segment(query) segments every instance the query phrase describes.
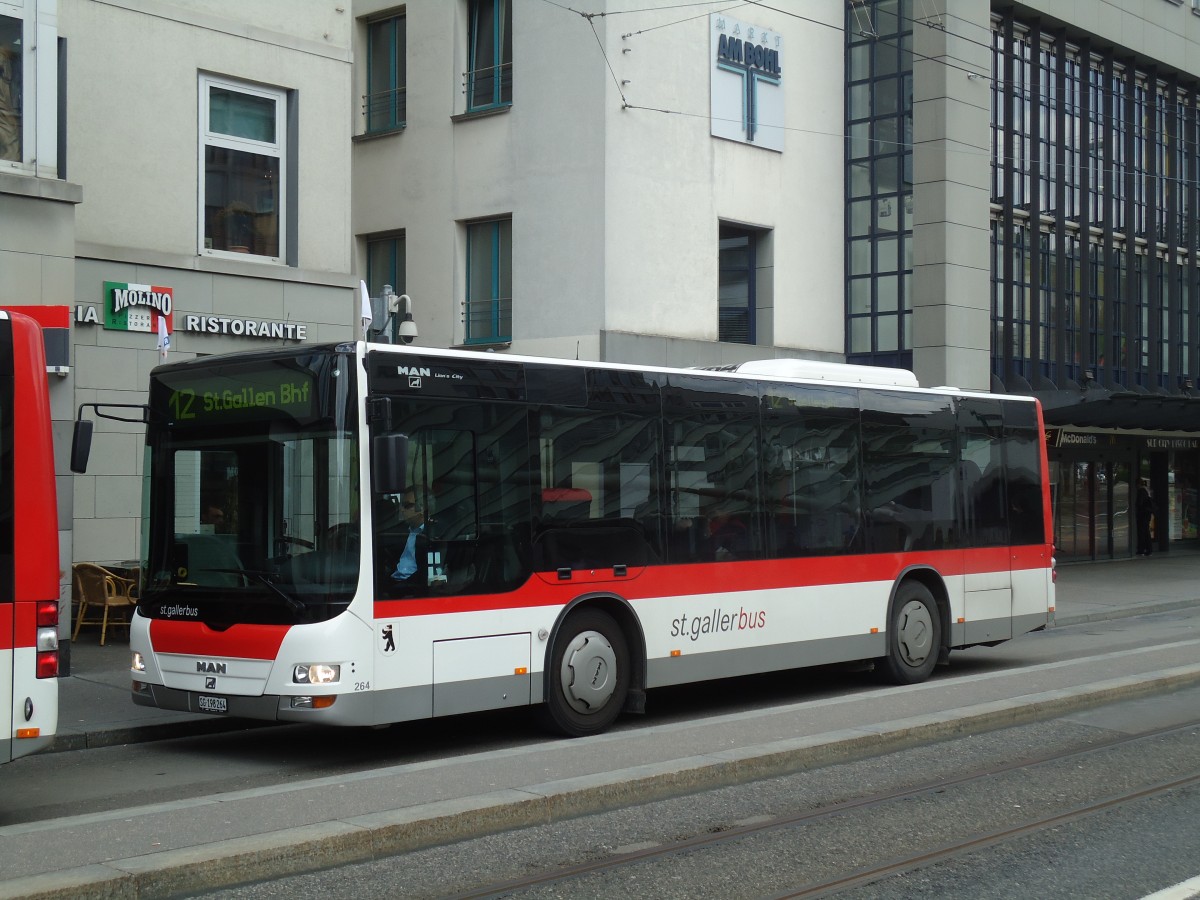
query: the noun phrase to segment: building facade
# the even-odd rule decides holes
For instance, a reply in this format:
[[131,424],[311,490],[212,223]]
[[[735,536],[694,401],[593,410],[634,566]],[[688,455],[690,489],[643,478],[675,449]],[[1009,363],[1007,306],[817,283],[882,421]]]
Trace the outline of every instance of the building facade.
[[387,284],[410,296],[423,343],[632,362],[714,365],[762,356],[793,355],[913,368],[923,383],[1038,394],[1052,426],[1057,545],[1064,560],[1131,556],[1134,549],[1134,488],[1147,478],[1159,505],[1154,539],[1160,550],[1195,538],[1197,317],[1195,211],[1200,205],[1196,118],[1200,6],[1175,0],[999,3],[986,0],[856,0],[684,13],[600,2],[581,12],[525,0],[413,0],[407,4],[356,2],[355,229],[359,259],[376,294]]
[[406,4],[356,1],[356,85],[354,229],[373,295],[387,283],[411,297],[421,343],[650,364],[720,363],[780,354],[842,359],[842,3],[832,0],[804,4],[803,18],[761,9],[743,17],[664,9],[621,13],[629,4],[601,1],[590,19],[557,5],[523,0],[415,0]]
[[[50,327],[64,561],[128,562],[140,556],[141,427],[101,420],[88,475],[66,476],[70,423],[81,403],[141,403],[164,323],[173,357],[355,337],[360,276],[369,283],[381,338],[390,339],[409,308],[422,345],[652,364],[714,366],[779,355],[911,367],[923,384],[1035,393],[1051,426],[1059,558],[1125,557],[1134,551],[1135,485],[1147,478],[1158,503],[1157,549],[1197,539],[1200,240],[1200,9],[1194,1],[831,0],[713,9],[596,0],[584,13],[539,0],[358,0],[352,3],[206,0],[0,0],[0,305],[35,308]],[[390,311],[384,285],[410,299]]]
[[71,420],[82,403],[144,403],[149,370],[161,360],[159,329],[168,332],[170,359],[237,350],[353,338],[358,315],[349,206],[353,18],[346,6],[267,0],[250,4],[213,0],[110,0],[0,0],[0,305],[30,308],[49,326],[50,378],[58,460],[63,597],[70,598],[70,563],[87,559],[116,565],[140,558],[142,426],[98,420],[88,474],[68,475]]

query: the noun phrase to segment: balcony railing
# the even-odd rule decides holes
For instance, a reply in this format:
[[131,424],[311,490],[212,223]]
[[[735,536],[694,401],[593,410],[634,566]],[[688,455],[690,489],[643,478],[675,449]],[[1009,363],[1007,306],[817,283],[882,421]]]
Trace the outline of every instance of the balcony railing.
[[367,94],[363,98],[363,108],[366,119],[366,129],[368,133],[391,130],[403,127],[406,119],[406,87],[401,87]]
[[467,96],[467,107],[468,111],[512,104],[512,62],[477,69],[463,73],[464,92]]

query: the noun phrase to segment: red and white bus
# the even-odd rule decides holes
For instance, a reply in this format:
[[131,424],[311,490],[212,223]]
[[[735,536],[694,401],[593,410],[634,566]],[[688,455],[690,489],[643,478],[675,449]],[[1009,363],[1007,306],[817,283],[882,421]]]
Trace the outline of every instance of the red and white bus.
[[1052,622],[1054,599],[1049,495],[1041,410],[1033,399],[918,387],[911,373],[785,360],[743,365],[737,372],[666,369],[347,343],[343,345],[209,357],[154,369],[147,414],[143,588],[131,631],[134,702],[170,709],[273,720],[368,725],[535,704],[552,726],[573,736],[599,732],[623,710],[639,711],[652,687],[836,662],[867,660],[890,682],[920,682],[954,649],[1002,642]]
[[41,329],[32,318],[0,310],[0,716],[8,725],[0,737],[0,764],[48,747],[56,732],[58,713],[58,667],[59,571],[57,505],[46,366]]

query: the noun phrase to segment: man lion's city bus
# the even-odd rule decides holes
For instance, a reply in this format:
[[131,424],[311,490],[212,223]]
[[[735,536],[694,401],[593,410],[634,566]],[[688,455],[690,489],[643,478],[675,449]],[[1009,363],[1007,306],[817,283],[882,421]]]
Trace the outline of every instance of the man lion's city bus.
[[41,328],[32,318],[0,310],[0,716],[7,725],[0,734],[0,764],[48,747],[56,733],[58,714],[58,671],[59,571],[57,506],[46,367]]
[[736,371],[675,370],[351,343],[213,357],[157,367],[152,373],[146,422],[143,586],[131,632],[134,701],[163,708],[260,719],[362,726],[535,704],[549,725],[572,736],[600,732],[623,711],[641,712],[650,688],[843,661],[870,661],[885,681],[920,682],[956,648],[996,644],[1052,623],[1053,573],[1047,470],[1040,408],[1034,400],[949,389],[921,390],[910,372],[783,360],[745,364]]

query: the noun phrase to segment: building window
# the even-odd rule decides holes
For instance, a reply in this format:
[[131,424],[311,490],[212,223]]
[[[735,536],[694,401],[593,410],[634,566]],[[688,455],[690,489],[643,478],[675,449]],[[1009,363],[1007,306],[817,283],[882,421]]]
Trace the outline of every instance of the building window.
[[510,218],[468,224],[467,229],[467,260],[465,314],[465,342],[469,344],[504,342],[512,340],[512,223]]
[[23,69],[22,48],[25,43],[22,39],[22,19],[0,14],[0,160],[22,162],[24,158],[23,147]]
[[367,92],[365,100],[366,129],[368,133],[394,130],[403,127],[406,117],[406,18],[403,14],[368,23]]
[[509,0],[469,0],[469,70],[466,74],[467,110],[472,111],[512,104],[512,10]]
[[718,341],[754,344],[756,340],[756,235],[753,231],[722,224],[719,231],[719,277],[718,310],[719,320]]
[[202,76],[200,82],[201,185],[201,252],[206,255],[247,254],[279,262],[285,238],[284,231],[285,126],[286,94],[282,91]]
[[[893,0],[872,0],[864,5],[850,4],[847,8],[846,33],[846,128],[850,139],[846,142],[846,353],[849,362],[911,368],[911,290],[913,237],[912,134],[912,21],[910,4],[898,4]],[[857,19],[866,13],[874,28],[866,31]]]
[[[382,297],[384,293],[384,285],[391,285],[396,295],[404,294],[406,278],[405,267],[405,240],[403,235],[367,239],[367,280],[368,290],[371,297]],[[372,311],[376,314],[373,328],[385,328],[390,342],[397,343],[398,315],[388,318],[389,314],[386,309]]]

